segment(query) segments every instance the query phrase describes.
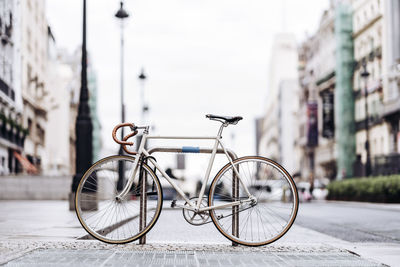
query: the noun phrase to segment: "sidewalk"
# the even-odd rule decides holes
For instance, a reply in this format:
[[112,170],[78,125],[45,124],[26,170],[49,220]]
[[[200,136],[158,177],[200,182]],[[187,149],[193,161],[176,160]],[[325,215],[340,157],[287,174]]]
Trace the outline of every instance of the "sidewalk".
[[65,266],[78,263],[82,266],[121,265],[125,263],[134,264],[145,266],[152,264],[174,266],[264,266],[268,265],[303,266],[381,266],[378,261],[355,255],[347,251],[353,244],[298,226],[294,225],[284,237],[271,245],[253,248],[240,246],[232,247],[229,240],[225,239],[212,224],[197,227],[187,224],[181,216],[181,210],[163,210],[159,220],[153,229],[148,233],[146,245],[139,245],[135,242],[124,245],[108,245],[95,240],[75,240],[86,234],[79,223],[74,212],[68,211],[68,203],[63,201],[1,201],[0,206],[0,265],[8,262],[8,266],[32,266],[46,263],[50,265]]

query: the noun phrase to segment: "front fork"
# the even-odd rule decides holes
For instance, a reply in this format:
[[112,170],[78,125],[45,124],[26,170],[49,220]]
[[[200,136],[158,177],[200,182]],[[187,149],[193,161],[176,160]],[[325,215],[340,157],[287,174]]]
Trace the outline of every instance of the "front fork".
[[[136,158],[134,164],[134,170],[131,177],[129,177],[128,181],[124,188],[123,189],[115,198],[115,199],[117,202],[121,202],[124,197],[128,194],[134,182],[134,177],[135,177],[138,170],[141,172],[142,172],[144,156],[143,155],[141,156]],[[140,173],[141,176],[143,174],[141,173]]]

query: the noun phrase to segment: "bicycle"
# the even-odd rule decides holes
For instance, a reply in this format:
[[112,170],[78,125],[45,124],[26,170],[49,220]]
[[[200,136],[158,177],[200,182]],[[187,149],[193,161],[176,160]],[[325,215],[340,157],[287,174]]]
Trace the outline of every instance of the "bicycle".
[[[235,243],[247,246],[259,246],[269,244],[281,238],[291,227],[296,217],[299,203],[297,188],[292,178],[284,168],[274,161],[260,156],[249,156],[232,159],[221,141],[223,129],[229,125],[238,123],[243,117],[227,117],[207,114],[205,117],[222,123],[216,136],[206,137],[182,136],[149,136],[149,126],[138,127],[131,123],[121,123],[113,129],[113,138],[129,155],[117,155],[104,158],[92,165],[83,176],[78,186],[75,198],[76,213],[82,226],[91,236],[106,243],[121,244],[136,240],[144,236],[155,224],[160,214],[163,203],[163,194],[157,171],[166,179],[186,203],[178,204],[173,199],[171,207],[182,208],[184,218],[193,225],[202,225],[212,221],[221,234]],[[215,140],[200,192],[197,197],[189,198],[149,153],[145,148],[146,141],[150,139],[168,139]],[[218,148],[228,157],[228,163],[215,175],[210,186],[208,196],[204,194]],[[134,144],[128,140],[137,134],[139,129],[143,131],[138,151],[131,151],[126,147]],[[132,132],[120,140],[115,136],[120,127],[130,127]],[[200,147],[183,147],[181,152],[199,153]]]

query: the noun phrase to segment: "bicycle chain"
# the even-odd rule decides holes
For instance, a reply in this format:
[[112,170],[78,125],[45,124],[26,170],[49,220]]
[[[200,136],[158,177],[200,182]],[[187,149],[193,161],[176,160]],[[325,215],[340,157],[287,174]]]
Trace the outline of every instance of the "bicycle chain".
[[[228,217],[233,216],[233,213],[229,214],[224,216],[224,215],[217,216],[217,219],[220,220],[220,219]],[[241,209],[238,210],[238,213],[246,210],[251,208],[255,206],[257,204],[252,204],[251,206]],[[199,225],[202,225],[207,224],[212,222],[213,221],[210,221],[206,222],[202,224]]]

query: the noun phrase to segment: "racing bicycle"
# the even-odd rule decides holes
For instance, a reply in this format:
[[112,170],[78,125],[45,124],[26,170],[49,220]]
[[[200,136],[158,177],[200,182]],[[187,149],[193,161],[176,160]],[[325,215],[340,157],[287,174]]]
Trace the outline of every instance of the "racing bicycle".
[[[230,156],[222,141],[222,133],[224,128],[238,123],[243,117],[220,116],[208,114],[206,117],[221,123],[217,135],[205,137],[191,136],[149,136],[149,126],[138,127],[131,123],[121,123],[113,129],[113,139],[130,155],[117,155],[104,158],[93,164],[86,172],[80,180],[75,197],[75,207],[78,218],[82,226],[91,236],[106,243],[121,244],[137,240],[150,231],[157,221],[163,206],[163,192],[159,177],[164,177],[182,199],[181,205],[173,200],[171,206],[182,209],[185,220],[194,225],[201,225],[212,222],[221,234],[233,242],[247,246],[259,246],[269,244],[281,238],[292,226],[297,215],[299,202],[297,189],[294,181],[288,172],[275,161],[261,156],[247,156],[234,159]],[[198,196],[190,198],[164,170],[146,148],[146,142],[151,139],[168,140],[214,140],[208,165]],[[227,156],[227,163],[217,173],[209,185],[210,173],[218,150]],[[142,130],[142,137],[136,152],[127,148],[134,144],[128,140],[136,135]],[[116,137],[117,130],[123,127],[129,127],[131,132],[120,140]],[[182,147],[180,153],[198,153],[201,149],[197,147]]]

